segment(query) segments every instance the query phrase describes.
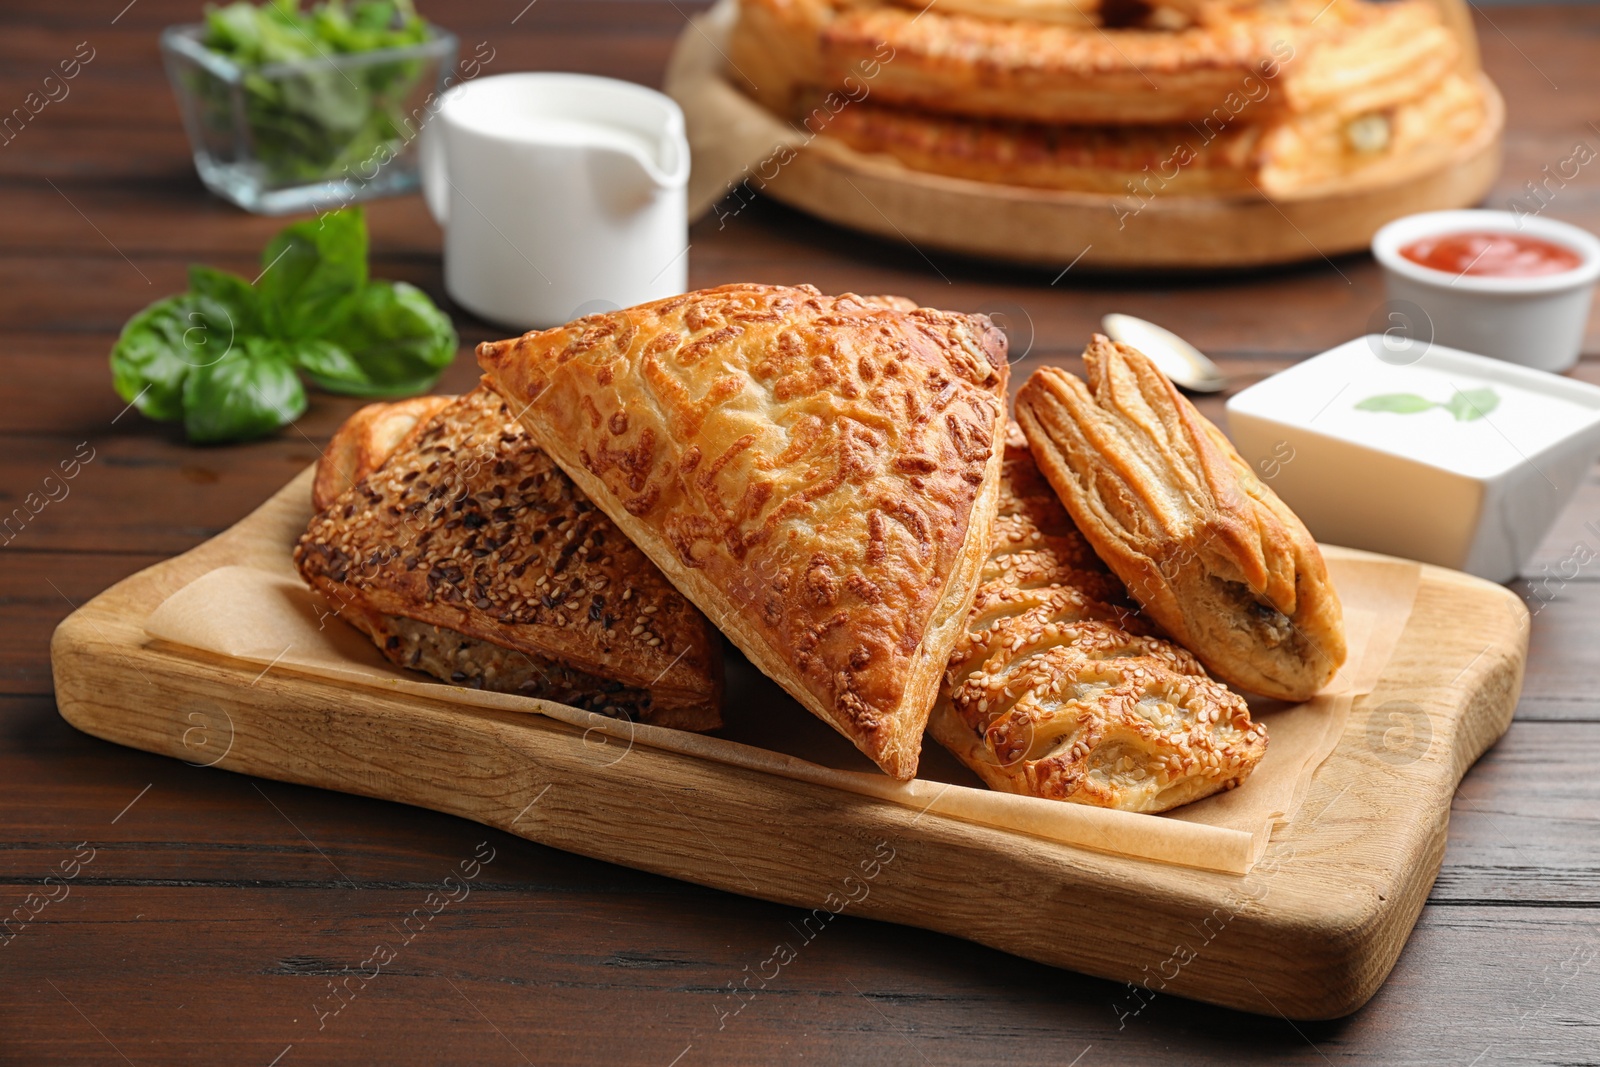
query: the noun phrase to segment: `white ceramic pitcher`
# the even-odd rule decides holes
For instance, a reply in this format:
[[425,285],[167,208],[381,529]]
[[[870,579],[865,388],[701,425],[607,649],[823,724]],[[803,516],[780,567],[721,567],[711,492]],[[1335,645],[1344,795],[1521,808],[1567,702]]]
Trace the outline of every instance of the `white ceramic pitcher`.
[[463,83],[443,95],[436,115],[423,127],[420,156],[423,191],[431,212],[444,229],[444,288],[458,304],[485,318],[518,329],[549,327],[597,310],[627,306],[683,292],[687,284],[686,188],[690,159],[681,109],[667,96],[631,82],[568,73],[510,73]]

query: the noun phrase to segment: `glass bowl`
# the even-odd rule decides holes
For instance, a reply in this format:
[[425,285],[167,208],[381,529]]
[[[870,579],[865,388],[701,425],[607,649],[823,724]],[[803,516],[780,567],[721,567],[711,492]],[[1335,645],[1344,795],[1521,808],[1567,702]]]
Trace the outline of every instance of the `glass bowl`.
[[431,25],[429,39],[414,46],[245,67],[205,46],[203,24],[169,26],[160,37],[164,63],[184,121],[199,176],[210,191],[254,213],[281,214],[322,210],[372,198],[409,192],[418,188],[416,139],[446,86],[459,47],[456,36]]

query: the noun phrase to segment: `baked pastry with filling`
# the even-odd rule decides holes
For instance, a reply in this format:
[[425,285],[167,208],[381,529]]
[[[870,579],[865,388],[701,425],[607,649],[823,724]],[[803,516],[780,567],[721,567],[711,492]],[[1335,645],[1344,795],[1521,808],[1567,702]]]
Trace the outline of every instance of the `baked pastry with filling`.
[[1087,382],[1053,366],[1037,369],[1017,396],[1017,417],[1039,466],[1085,538],[1146,611],[1171,636],[1199,658],[1214,675],[1235,686],[1282,700],[1307,700],[1330,680],[1346,657],[1341,607],[1316,544],[1301,522],[1254,473],[1223,436],[1141,352],[1096,333],[1084,354]]
[[705,731],[721,726],[721,646],[708,622],[538,448],[494,391],[482,387],[445,403],[432,419],[403,435],[390,456],[379,455],[386,435],[371,428],[396,425],[403,417],[368,408],[336,436],[327,462],[356,480],[314,517],[295,549],[296,566],[341,618],[368,634],[391,661],[463,686],[517,693],[662,726]]
[[317,465],[312,494],[313,508],[318,511],[326,509],[339,496],[384,463],[390,455],[409,444],[437,414],[457,398],[445,395],[427,395],[391,402],[380,402],[367,405],[350,416],[334,434]]
[[831,113],[821,108],[811,125],[821,146],[833,140],[857,152],[887,155],[908,168],[953,177],[1027,187],[1115,194],[1128,197],[1130,210],[1157,196],[1262,193],[1279,199],[1334,185],[1346,190],[1360,180],[1393,180],[1434,167],[1474,136],[1483,123],[1487,101],[1480,85],[1452,72],[1420,97],[1389,108],[1351,116],[1322,109],[1259,122],[1231,121],[1141,126],[1057,126],[966,118],[881,105],[869,98]]
[[1146,619],[1079,533],[1037,467],[1019,430],[1013,425],[1007,446],[992,548],[964,635],[955,648],[928,728],[931,735],[996,790],[1138,812],[1160,812],[1236,786],[1252,772],[1265,753],[1266,727],[1252,722],[1245,700],[1208,676],[1195,657],[1166,638]]
[[1417,97],[1452,69],[1460,48],[1430,0],[1338,0],[1269,0],[1251,5],[1198,5],[1194,23],[1175,29],[1148,14],[1111,27],[996,19],[943,11],[940,6],[867,5],[841,0],[743,0],[727,51],[734,69],[761,74],[746,90],[771,110],[789,117],[807,89],[841,90],[858,102],[865,95],[878,102],[971,117],[1063,124],[1204,122],[1222,108],[1232,116],[1247,108],[1252,121],[1321,108],[1348,116],[1370,113]]
[[809,286],[732,285],[691,293],[478,347],[479,360],[497,389],[513,403],[533,438],[756,666],[897,779],[915,775],[924,727],[952,647],[962,631],[988,545],[998,488],[1007,378],[1004,335],[985,318],[919,308],[905,300],[824,295]]

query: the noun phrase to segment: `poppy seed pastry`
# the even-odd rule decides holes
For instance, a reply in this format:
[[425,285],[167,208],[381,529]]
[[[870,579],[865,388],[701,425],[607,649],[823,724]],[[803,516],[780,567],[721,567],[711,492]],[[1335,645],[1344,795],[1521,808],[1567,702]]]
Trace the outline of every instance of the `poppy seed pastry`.
[[998,486],[1006,391],[1005,338],[986,318],[918,308],[903,299],[824,295],[810,286],[732,285],[691,293],[478,347],[480,363],[536,441],[755,665],[897,779],[914,776],[925,725],[952,647],[960,635],[987,551]]
[[[314,517],[294,550],[301,575],[343,619],[369,635],[391,661],[460,685],[531,696],[657,725],[706,731],[721,726],[721,648],[707,621],[535,445],[494,391],[484,387],[447,402],[432,419],[404,436],[391,456],[365,450],[349,469],[358,479]],[[337,434],[330,462],[351,463],[339,438],[371,439],[360,421],[349,435]],[[381,410],[357,418],[383,421]]]
[[1053,366],[1037,369],[1017,396],[1017,417],[1039,466],[1085,538],[1147,612],[1168,633],[1225,682],[1263,695],[1289,701],[1307,700],[1330,680],[1346,657],[1341,607],[1319,550],[1302,523],[1254,473],[1223,436],[1141,352],[1096,333],[1084,354],[1087,382]]
[[993,545],[964,635],[955,648],[928,731],[995,790],[1138,812],[1160,812],[1235,786],[1249,776],[1265,754],[1267,735],[1242,698],[1208,676],[1195,657],[1166,638],[1143,616],[1072,523],[1013,424],[1006,452]]

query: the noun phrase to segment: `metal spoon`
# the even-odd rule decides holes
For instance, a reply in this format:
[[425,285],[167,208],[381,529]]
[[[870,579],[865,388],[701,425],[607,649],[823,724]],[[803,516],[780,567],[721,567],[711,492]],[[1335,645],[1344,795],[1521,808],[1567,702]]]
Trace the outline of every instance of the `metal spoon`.
[[1172,332],[1140,318],[1124,314],[1113,313],[1103,316],[1102,328],[1111,339],[1128,345],[1141,351],[1178,386],[1195,392],[1208,393],[1220,391],[1226,387],[1227,380],[1216,364],[1185,340]]

